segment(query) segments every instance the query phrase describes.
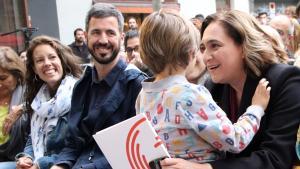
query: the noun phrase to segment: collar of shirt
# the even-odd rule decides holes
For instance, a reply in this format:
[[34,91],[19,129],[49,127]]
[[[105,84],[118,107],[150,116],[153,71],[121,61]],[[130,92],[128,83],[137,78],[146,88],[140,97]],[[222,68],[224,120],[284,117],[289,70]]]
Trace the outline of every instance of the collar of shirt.
[[97,71],[95,67],[93,67],[92,74],[92,84],[98,84],[102,82],[104,82],[111,87],[112,87],[115,82],[118,78],[119,74],[120,73],[125,70],[126,66],[127,66],[125,62],[124,61],[120,59],[116,65],[108,74],[104,79],[100,80],[98,80],[97,73]]
[[143,81],[142,84],[143,90],[147,92],[156,91],[160,91],[170,87],[177,84],[181,84],[185,83],[188,84],[190,83],[186,80],[185,76],[181,75],[173,75],[164,79],[154,82],[155,79],[154,78],[150,78]]

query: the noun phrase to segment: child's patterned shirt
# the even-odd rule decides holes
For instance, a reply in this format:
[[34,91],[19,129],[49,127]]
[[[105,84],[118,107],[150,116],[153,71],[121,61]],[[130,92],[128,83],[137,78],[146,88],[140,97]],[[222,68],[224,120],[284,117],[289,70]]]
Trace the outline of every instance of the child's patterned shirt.
[[250,106],[247,110],[238,120],[234,125],[228,118],[225,112],[216,104],[208,90],[203,85],[195,85],[188,82],[184,76],[176,75],[156,82],[142,82],[142,89],[137,99],[136,108],[136,113],[145,113],[147,117],[165,144],[169,152],[172,157],[182,158],[198,162],[206,162],[219,159],[224,157],[224,151],[239,152],[243,150],[251,141],[259,127],[261,117],[265,114],[261,106]]

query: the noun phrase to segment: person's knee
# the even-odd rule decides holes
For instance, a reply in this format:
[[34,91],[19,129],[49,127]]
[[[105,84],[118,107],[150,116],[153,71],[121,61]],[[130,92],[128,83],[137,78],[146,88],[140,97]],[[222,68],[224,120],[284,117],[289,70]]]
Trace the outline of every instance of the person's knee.
[[0,169],[15,169],[16,167],[16,162],[12,161],[8,161],[10,162],[0,162]]

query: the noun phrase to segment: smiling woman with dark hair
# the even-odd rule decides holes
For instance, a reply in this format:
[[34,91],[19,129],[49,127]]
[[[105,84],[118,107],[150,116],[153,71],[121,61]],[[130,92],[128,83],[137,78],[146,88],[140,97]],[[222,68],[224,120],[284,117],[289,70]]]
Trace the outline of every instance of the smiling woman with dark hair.
[[17,168],[43,169],[47,169],[51,167],[60,152],[65,145],[64,140],[66,136],[67,128],[67,115],[71,107],[71,99],[73,88],[81,74],[81,69],[78,63],[74,61],[74,56],[70,48],[64,45],[56,39],[46,36],[38,36],[32,40],[27,52],[27,65],[25,100],[26,102],[26,113],[31,116],[30,135],[23,153],[16,154],[17,164]]

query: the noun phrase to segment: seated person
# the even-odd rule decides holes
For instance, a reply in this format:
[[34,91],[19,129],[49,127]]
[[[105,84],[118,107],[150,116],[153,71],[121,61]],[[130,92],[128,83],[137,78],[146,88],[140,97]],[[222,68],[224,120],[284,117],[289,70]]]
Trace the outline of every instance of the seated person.
[[22,115],[22,111],[23,96],[25,89],[24,85],[25,81],[25,75],[26,69],[24,64],[15,51],[9,47],[0,46],[0,168],[10,169],[14,169],[15,165],[14,158],[16,154],[23,151],[27,138],[29,131],[29,119],[27,114]]
[[37,168],[42,169],[49,169],[53,164],[58,155],[64,146],[64,142],[67,130],[67,114],[69,113],[71,106],[71,99],[73,88],[81,74],[81,69],[74,58],[74,56],[69,47],[64,45],[56,39],[46,36],[38,36],[31,41],[27,54],[27,72],[25,97],[26,105],[26,111],[31,117],[31,122],[30,129],[31,133],[23,153],[16,155],[17,162],[16,164],[17,168],[29,168],[33,169]]

